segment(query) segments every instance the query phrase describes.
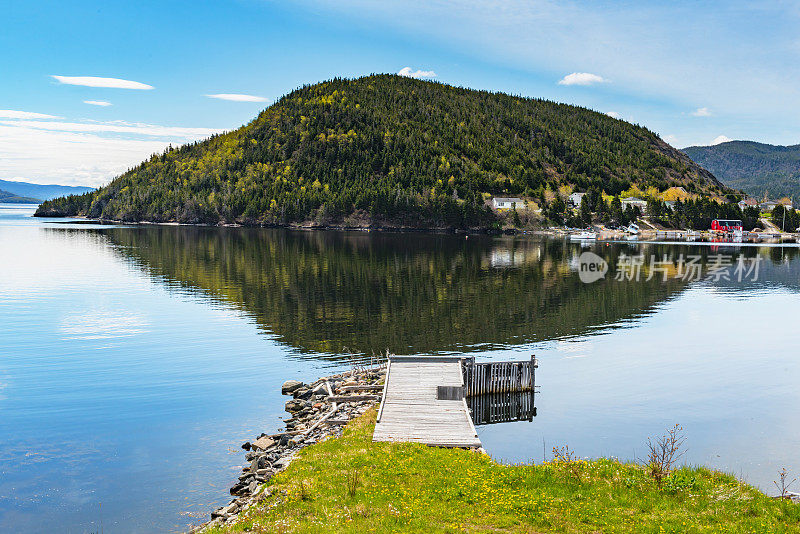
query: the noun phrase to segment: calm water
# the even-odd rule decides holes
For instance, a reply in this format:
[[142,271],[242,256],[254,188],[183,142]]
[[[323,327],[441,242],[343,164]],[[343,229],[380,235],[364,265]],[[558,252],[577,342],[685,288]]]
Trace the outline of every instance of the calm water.
[[[800,447],[800,362],[800,258],[796,247],[714,249],[694,245],[596,244],[584,249],[580,244],[544,239],[161,227],[115,227],[29,218],[34,207],[0,205],[0,531],[144,532],[181,530],[223,502],[243,460],[239,443],[264,430],[278,430],[284,402],[278,388],[286,378],[313,379],[385,350],[400,354],[469,352],[480,360],[540,358],[535,421],[479,427],[479,434],[490,454],[503,461],[539,461],[554,446],[567,444],[581,456],[642,457],[646,438],[677,422],[685,426],[689,449],[685,460],[727,470],[769,491],[779,467],[800,473],[795,451]],[[699,254],[707,267],[717,253],[762,257],[757,281],[685,281],[679,278],[617,281],[611,276],[588,285],[578,280],[579,254],[590,249],[615,267],[623,254]]]

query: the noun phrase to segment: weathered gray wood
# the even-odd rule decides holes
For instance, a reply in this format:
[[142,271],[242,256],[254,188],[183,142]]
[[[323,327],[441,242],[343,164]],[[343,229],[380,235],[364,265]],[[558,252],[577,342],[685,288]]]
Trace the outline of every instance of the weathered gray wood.
[[373,434],[373,441],[403,441],[423,443],[428,445],[452,447],[480,447],[481,443],[476,434],[467,406],[462,397],[455,400],[440,400],[437,395],[438,386],[460,387],[464,385],[460,358],[448,357],[403,356],[391,357],[378,421]]
[[373,401],[382,399],[377,395],[340,395],[338,396],[334,395],[326,398],[330,402],[338,402],[336,403],[367,401]]
[[376,385],[361,385],[345,386],[341,388],[345,392],[371,391],[382,391],[385,386],[378,384]]
[[475,363],[474,358],[464,359],[463,370],[467,397],[490,394],[532,391],[534,387],[534,370],[536,366],[535,357],[528,361]]

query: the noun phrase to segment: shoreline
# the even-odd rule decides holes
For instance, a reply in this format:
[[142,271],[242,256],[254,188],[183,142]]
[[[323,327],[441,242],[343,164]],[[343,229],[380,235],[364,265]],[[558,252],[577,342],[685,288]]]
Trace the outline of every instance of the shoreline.
[[282,387],[281,394],[291,396],[284,406],[290,416],[284,420],[286,430],[272,434],[262,433],[251,442],[245,442],[242,446],[245,463],[238,481],[228,490],[233,497],[229,503],[211,512],[211,519],[186,531],[191,534],[198,534],[217,527],[232,526],[241,514],[270,496],[272,492],[266,485],[275,475],[288,467],[298,452],[306,447],[340,436],[345,425],[350,421],[362,415],[379,400],[380,396],[373,393],[381,391],[386,369],[385,363],[373,366],[357,367],[347,371],[319,378],[308,384],[295,380],[287,380]]
[[[569,228],[542,228],[520,229],[513,227],[507,227],[499,229],[491,228],[423,227],[368,225],[359,226],[297,223],[281,224],[199,223],[192,223],[140,221],[127,222],[122,220],[98,219],[81,216],[66,216],[34,215],[34,217],[44,219],[81,219],[81,223],[114,226],[156,226],[214,228],[281,229],[297,231],[371,232],[384,233],[412,233],[453,235],[522,236],[529,235],[568,239],[574,236],[578,230]],[[762,235],[751,232],[741,241],[726,240],[722,241],[714,241],[719,238],[709,231],[666,229],[643,230],[638,235],[632,235],[620,230],[603,229],[591,230],[597,234],[595,239],[574,239],[576,243],[589,244],[596,242],[611,243],[637,243],[751,246],[777,246],[794,245],[800,243],[800,232],[793,233],[785,232],[777,234],[766,232]],[[683,235],[691,231],[697,235],[690,239]]]

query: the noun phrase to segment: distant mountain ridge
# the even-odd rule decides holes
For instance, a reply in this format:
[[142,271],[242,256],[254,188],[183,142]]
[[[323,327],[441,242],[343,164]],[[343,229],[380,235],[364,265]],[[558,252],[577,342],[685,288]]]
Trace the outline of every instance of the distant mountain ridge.
[[537,99],[458,87],[393,75],[376,75],[355,79],[335,79],[300,88],[286,95],[241,128],[156,155],[92,193],[44,202],[36,214],[40,216],[82,215],[110,220],[194,223],[237,223],[249,225],[344,225],[428,228],[487,227],[497,223],[496,215],[484,204],[488,196],[523,196],[544,204],[565,185],[584,191],[592,186],[615,196],[633,186],[663,191],[675,185],[706,196],[727,194],[727,190],[708,172],[649,130],[586,108]]
[[20,196],[10,192],[0,189],[0,203],[19,203],[38,204],[42,202],[40,199],[33,198]]
[[710,146],[693,146],[682,149],[693,161],[709,170],[727,186],[739,189],[759,198],[767,194],[771,199],[790,195],[800,200],[800,145],[784,146],[767,144],[750,141],[732,141]]
[[95,190],[95,188],[83,186],[69,186],[53,184],[44,185],[18,181],[0,180],[0,189],[17,196],[32,199],[36,203],[67,195],[88,193]]

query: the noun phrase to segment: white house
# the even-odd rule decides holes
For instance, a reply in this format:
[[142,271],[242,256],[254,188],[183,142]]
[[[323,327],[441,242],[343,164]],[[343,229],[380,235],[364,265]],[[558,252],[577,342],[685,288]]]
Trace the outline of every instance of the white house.
[[581,202],[583,198],[586,193],[572,193],[569,197],[569,202],[572,207],[579,208],[581,207]]
[[575,192],[577,193],[572,193],[569,197],[569,203],[574,207],[580,207],[582,200],[582,199],[586,193],[584,192]]
[[620,200],[623,208],[627,208],[629,206],[637,207],[644,213],[647,207],[647,201],[643,200],[636,197],[630,197],[626,198]]
[[758,207],[759,205],[758,201],[752,198],[748,198],[738,202],[738,204],[739,208],[743,210],[748,207]]
[[521,198],[511,197],[493,197],[492,200],[492,208],[500,210],[509,210],[514,209],[519,210],[526,209],[525,203]]

